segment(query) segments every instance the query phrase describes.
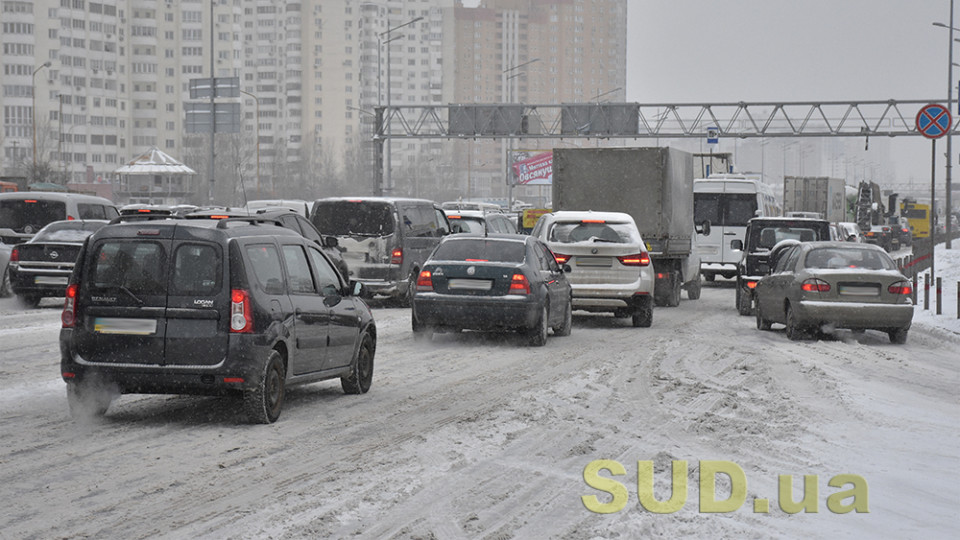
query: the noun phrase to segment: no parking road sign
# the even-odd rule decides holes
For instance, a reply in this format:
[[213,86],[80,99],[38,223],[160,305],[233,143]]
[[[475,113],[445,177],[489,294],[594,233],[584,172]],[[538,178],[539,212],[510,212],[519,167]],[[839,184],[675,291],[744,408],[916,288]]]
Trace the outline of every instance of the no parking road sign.
[[924,136],[930,139],[937,139],[949,133],[952,123],[952,119],[950,114],[946,107],[938,104],[931,104],[923,107],[917,115],[916,120],[917,130]]

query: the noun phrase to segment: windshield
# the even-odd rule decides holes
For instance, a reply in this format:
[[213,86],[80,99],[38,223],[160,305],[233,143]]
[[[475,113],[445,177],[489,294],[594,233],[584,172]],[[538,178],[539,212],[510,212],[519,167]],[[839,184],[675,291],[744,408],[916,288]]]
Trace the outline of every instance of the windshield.
[[708,219],[713,226],[746,226],[747,222],[756,215],[757,207],[757,195],[741,193],[737,194],[705,193],[694,193],[694,221],[699,224]]
[[450,238],[438,246],[431,259],[449,261],[486,261],[516,263],[523,263],[525,250],[525,244],[519,241],[499,240],[483,238],[468,238],[458,239]]
[[316,203],[314,210],[313,222],[321,234],[339,236],[359,235],[380,236],[386,236],[394,233],[394,216],[391,205],[382,202],[360,201],[328,201]]
[[891,270],[896,268],[895,264],[887,254],[877,250],[851,248],[847,249],[835,248],[821,248],[812,250],[806,255],[805,264],[806,268],[830,269],[853,268],[876,270]]
[[639,243],[640,239],[634,226],[628,223],[594,222],[556,222],[548,233],[548,241],[563,243],[590,242],[628,243]]
[[64,219],[66,215],[66,207],[64,202],[39,199],[9,199],[0,201],[0,228],[7,228],[22,233],[30,234],[35,233],[51,222]]

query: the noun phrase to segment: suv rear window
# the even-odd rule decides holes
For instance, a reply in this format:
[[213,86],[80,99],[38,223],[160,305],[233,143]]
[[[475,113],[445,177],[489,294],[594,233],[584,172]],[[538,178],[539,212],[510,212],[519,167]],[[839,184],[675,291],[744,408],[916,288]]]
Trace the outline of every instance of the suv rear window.
[[206,296],[215,295],[221,291],[222,261],[217,249],[211,245],[191,244],[180,244],[174,253],[173,272],[173,282],[171,286],[171,294]]
[[636,243],[640,241],[635,228],[628,223],[605,223],[583,222],[557,222],[550,231],[548,237],[549,242],[572,243],[589,241],[598,242],[621,243]]
[[394,218],[393,207],[388,204],[378,202],[356,201],[331,201],[316,203],[314,210],[313,223],[323,235],[346,236],[353,235],[368,236],[386,236],[394,233]]
[[469,239],[451,239],[438,246],[431,259],[449,261],[488,261],[518,263],[524,262],[525,248],[524,242],[495,240],[489,240],[482,238],[473,238]]
[[[7,228],[22,233],[34,233],[51,222],[66,219],[66,208],[65,203],[58,201],[52,201],[40,199],[9,199],[0,201],[0,228]],[[31,231],[24,230],[29,227]]]
[[93,259],[94,263],[92,275],[93,287],[105,289],[118,288],[125,289],[133,294],[156,295],[165,294],[166,286],[166,254],[162,245],[155,242],[131,241],[106,241],[99,245]]

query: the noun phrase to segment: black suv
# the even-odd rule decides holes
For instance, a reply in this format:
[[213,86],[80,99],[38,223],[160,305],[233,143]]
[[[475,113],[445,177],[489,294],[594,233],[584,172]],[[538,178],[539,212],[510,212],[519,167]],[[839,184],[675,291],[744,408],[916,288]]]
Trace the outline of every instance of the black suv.
[[61,368],[72,415],[104,415],[112,399],[122,393],[240,395],[249,418],[255,422],[272,423],[282,411],[286,385],[339,377],[345,393],[364,394],[371,386],[377,333],[371,311],[361,298],[362,284],[346,282],[319,247],[296,232],[259,217],[233,217],[220,220],[190,220],[157,215],[153,220],[123,215],[85,240],[67,287],[60,334]]
[[822,219],[778,217],[757,217],[749,220],[745,234],[746,245],[738,239],[731,241],[731,248],[742,252],[737,268],[736,287],[736,308],[741,315],[749,315],[753,313],[754,300],[753,291],[758,281],[767,274],[775,263],[771,258],[777,256],[773,251],[775,246],[786,239],[797,242],[830,240],[830,222]]

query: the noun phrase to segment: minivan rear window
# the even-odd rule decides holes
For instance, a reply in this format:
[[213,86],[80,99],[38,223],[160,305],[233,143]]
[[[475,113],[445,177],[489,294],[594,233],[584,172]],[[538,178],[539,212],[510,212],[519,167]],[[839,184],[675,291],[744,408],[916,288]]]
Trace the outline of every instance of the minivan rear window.
[[221,291],[222,261],[218,251],[214,246],[197,244],[181,244],[175,251],[173,261],[173,281],[171,285],[171,294],[206,296],[215,295]]
[[386,236],[394,233],[394,214],[392,205],[380,202],[366,201],[350,201],[344,200],[319,202],[314,205],[313,223],[323,235],[346,236],[355,235],[362,236]]
[[166,292],[166,254],[162,245],[155,242],[131,241],[106,241],[97,246],[93,259],[92,279],[94,288],[108,289],[115,288],[125,289],[136,295],[160,295]]
[[11,229],[16,232],[29,234],[35,233],[44,226],[54,221],[66,219],[66,206],[64,202],[39,199],[12,199],[0,200],[0,228]]

